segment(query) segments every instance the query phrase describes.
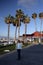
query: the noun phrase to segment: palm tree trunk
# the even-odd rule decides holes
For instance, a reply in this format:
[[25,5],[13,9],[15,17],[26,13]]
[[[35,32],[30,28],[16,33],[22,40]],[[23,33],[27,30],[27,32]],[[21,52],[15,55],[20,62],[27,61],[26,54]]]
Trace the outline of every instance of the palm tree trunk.
[[19,18],[19,22],[18,33],[18,38],[19,40],[20,32],[20,20]]
[[25,34],[26,36],[27,28],[27,23],[25,23]]
[[[37,27],[36,20],[34,18],[35,27],[35,31],[37,31]],[[37,39],[36,42],[37,44]]]
[[24,40],[25,44],[27,40],[26,37],[27,27],[27,23],[25,23],[25,42]]
[[15,35],[15,39],[16,41],[17,31],[17,24],[16,24]]
[[20,27],[18,25],[18,38],[19,40],[20,29],[19,30]]
[[42,37],[42,20],[41,18],[41,22],[40,29],[41,35],[40,40]]
[[8,45],[10,41],[9,35],[10,31],[10,24],[8,24]]
[[35,31],[37,31],[37,27],[36,20],[34,18],[35,27]]

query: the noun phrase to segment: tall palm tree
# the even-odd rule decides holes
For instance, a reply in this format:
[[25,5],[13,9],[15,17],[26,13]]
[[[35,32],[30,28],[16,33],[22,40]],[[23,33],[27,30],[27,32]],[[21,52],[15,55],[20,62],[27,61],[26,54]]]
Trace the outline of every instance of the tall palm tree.
[[16,17],[13,22],[13,25],[16,26],[15,33],[15,41],[17,38],[16,39],[17,34],[17,29],[19,26],[19,21]]
[[27,31],[27,24],[30,23],[30,17],[26,16],[24,16],[23,21],[23,22],[25,25],[25,35]]
[[42,27],[43,16],[43,12],[41,13],[39,13],[39,17],[41,20],[40,31],[41,33],[42,29],[41,31]]
[[[15,17],[13,16],[11,16],[11,19],[13,26],[16,26],[15,21]],[[14,41],[16,39],[16,35],[17,31],[15,29],[15,36]]]
[[26,16],[23,17],[23,22],[25,25],[25,42],[26,40],[26,36],[27,28],[27,24],[30,23],[30,17]]
[[33,20],[34,18],[35,27],[35,31],[37,31],[36,20],[35,19],[37,18],[37,14],[35,13],[33,13],[32,16]]
[[[39,17],[41,20],[40,29],[41,35],[42,33],[42,26],[43,16],[43,12],[41,13],[39,13]],[[41,36],[42,38],[42,35]]]
[[19,40],[20,32],[20,27],[21,19],[22,19],[24,14],[22,10],[20,9],[18,10],[16,10],[16,16],[19,21],[18,33],[18,38]]
[[10,33],[10,29],[11,19],[11,15],[7,16],[9,17],[5,17],[5,21],[8,25],[8,45],[10,41],[9,35]]

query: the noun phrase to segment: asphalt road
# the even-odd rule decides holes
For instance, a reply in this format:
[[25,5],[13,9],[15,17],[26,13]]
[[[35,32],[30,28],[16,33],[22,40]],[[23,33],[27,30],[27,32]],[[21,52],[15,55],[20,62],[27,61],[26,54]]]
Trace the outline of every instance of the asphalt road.
[[43,45],[39,44],[40,45],[34,45],[30,47],[23,49],[22,48],[21,57],[22,55],[21,60],[17,60],[17,52],[16,51],[10,54],[5,55],[1,57],[0,58],[0,65],[43,65]]

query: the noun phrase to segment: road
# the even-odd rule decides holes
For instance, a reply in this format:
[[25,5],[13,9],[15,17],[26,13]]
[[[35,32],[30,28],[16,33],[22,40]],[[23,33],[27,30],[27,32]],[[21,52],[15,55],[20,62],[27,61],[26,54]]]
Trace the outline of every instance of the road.
[[0,58],[0,65],[43,65],[43,45],[39,44],[37,45],[33,45],[33,46],[22,49],[21,55],[21,57],[22,55],[21,60],[18,61],[17,58],[17,52],[16,51],[12,53],[5,55],[1,57]]

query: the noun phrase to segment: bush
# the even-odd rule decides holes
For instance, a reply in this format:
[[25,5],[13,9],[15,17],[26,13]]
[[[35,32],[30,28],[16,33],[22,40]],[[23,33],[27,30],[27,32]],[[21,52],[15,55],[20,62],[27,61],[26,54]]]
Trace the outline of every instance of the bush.
[[22,44],[25,46],[26,46],[29,44],[27,43]]

